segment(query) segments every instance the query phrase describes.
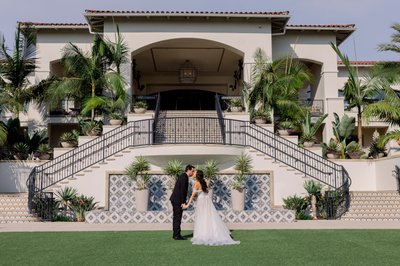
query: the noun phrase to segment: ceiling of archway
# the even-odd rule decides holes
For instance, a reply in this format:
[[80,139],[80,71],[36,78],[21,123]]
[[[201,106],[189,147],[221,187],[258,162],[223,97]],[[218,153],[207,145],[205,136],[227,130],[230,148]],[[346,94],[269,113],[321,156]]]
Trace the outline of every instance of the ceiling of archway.
[[165,73],[165,74],[178,72],[183,63],[188,59],[192,63],[199,72],[220,75],[233,75],[234,71],[238,69],[238,62],[243,59],[241,56],[223,47],[210,45],[210,43],[200,42],[192,42],[171,42],[155,46],[141,52],[132,58],[136,60],[137,68],[143,74]]

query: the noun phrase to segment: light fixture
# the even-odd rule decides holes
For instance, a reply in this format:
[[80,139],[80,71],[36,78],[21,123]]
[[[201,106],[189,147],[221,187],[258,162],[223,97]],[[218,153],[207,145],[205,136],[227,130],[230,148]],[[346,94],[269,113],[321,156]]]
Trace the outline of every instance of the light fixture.
[[184,64],[180,67],[179,72],[179,81],[182,83],[193,83],[196,81],[197,75],[197,71],[193,64],[189,61],[191,60],[186,60]]

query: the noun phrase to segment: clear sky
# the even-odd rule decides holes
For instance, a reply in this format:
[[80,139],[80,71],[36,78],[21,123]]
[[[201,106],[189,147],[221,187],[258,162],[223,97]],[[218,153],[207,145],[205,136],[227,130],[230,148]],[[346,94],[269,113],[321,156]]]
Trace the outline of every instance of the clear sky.
[[5,36],[6,42],[10,47],[14,36],[16,21],[33,22],[64,22],[68,23],[85,22],[83,15],[85,9],[104,10],[171,11],[289,11],[291,16],[288,24],[356,24],[357,31],[340,46],[341,50],[349,56],[351,60],[400,60],[399,55],[394,53],[377,51],[377,45],[384,42],[389,42],[393,31],[390,27],[394,22],[400,22],[400,0],[195,0],[75,0],[0,0],[0,31]]

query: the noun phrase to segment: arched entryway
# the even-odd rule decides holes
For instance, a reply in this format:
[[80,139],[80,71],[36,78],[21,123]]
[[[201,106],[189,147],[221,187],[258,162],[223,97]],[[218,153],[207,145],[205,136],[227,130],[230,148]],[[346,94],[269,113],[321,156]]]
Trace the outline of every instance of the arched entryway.
[[215,110],[215,93],[209,91],[197,90],[185,89],[176,90],[168,91],[160,93],[161,97],[161,110]]

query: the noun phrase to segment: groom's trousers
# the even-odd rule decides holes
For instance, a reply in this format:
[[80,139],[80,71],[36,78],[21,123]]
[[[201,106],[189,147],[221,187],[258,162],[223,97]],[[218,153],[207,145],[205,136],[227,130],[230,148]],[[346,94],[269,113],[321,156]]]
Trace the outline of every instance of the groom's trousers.
[[181,223],[183,212],[183,210],[180,203],[177,203],[171,202],[173,207],[173,235],[174,237],[181,236]]

